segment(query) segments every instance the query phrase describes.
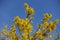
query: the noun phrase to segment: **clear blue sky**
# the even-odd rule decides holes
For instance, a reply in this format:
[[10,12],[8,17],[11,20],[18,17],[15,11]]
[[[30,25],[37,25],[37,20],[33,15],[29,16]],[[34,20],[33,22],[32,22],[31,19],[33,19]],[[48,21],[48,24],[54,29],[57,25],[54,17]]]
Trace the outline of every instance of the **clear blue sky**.
[[[25,18],[26,14],[25,13],[24,7],[24,3],[28,3],[29,5],[35,9],[34,19],[32,23],[32,25],[33,25],[35,29],[34,30],[36,29],[37,23],[41,23],[41,19],[43,18],[43,14],[46,13],[52,13],[53,15],[53,19],[59,19],[60,20],[60,0],[0,0],[0,33],[3,28],[3,24],[9,24],[9,27],[12,23],[12,19],[13,20],[15,16],[20,16],[21,18]],[[59,29],[58,29],[60,25],[60,21],[59,22],[57,25],[57,29],[59,32]]]

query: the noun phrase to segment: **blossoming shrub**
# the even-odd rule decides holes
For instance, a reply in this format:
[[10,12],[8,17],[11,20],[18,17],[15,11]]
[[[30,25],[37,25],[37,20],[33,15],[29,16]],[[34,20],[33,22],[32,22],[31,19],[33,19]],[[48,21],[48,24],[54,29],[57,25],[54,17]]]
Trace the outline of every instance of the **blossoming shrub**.
[[[58,22],[58,19],[57,19],[53,21],[49,21],[50,18],[52,18],[52,14],[47,14],[49,13],[44,14],[44,17],[41,22],[42,22],[42,24],[38,24],[37,27],[38,30],[37,30],[33,32],[33,27],[31,23],[32,19],[33,21],[34,8],[30,7],[26,2],[24,5],[24,6],[26,14],[27,14],[25,19],[23,19],[18,16],[15,17],[9,31],[7,31],[7,24],[2,31],[2,33],[4,36],[4,40],[6,40],[8,38],[10,40],[36,40],[36,39],[40,40],[44,40],[46,38],[51,38],[56,35],[52,34],[54,35],[48,34],[51,32],[55,30],[56,30],[56,26]],[[18,31],[16,31],[16,28],[18,28]],[[16,33],[19,32],[19,34]],[[34,35],[29,35],[32,34]]]

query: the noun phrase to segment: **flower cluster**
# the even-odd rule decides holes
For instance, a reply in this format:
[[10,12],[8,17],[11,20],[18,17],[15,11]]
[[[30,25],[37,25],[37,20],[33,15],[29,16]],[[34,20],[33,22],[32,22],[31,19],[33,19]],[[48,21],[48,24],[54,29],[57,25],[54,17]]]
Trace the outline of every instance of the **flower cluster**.
[[33,26],[31,24],[29,19],[28,18],[22,19],[18,17],[20,16],[16,16],[14,20],[14,22],[17,26],[19,29],[19,31],[23,34],[21,34],[23,38],[21,39],[23,40],[27,39],[29,34],[32,32],[32,28]]
[[26,3],[25,2],[24,7],[25,8],[27,15],[27,17],[33,14],[34,14],[34,9],[32,7],[28,7],[30,6]]

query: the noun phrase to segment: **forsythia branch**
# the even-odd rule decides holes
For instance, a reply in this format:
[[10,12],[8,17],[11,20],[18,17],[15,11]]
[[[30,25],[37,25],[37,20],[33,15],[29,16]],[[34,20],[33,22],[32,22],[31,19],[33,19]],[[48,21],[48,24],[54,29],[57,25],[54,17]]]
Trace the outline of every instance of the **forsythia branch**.
[[[42,24],[38,24],[37,29],[39,30],[37,30],[33,33],[33,27],[31,23],[32,19],[33,21],[34,8],[30,7],[26,2],[24,5],[25,11],[27,15],[25,19],[23,19],[18,16],[15,17],[12,23],[13,25],[12,24],[9,31],[7,31],[7,29],[6,25],[2,31],[3,32],[0,34],[0,38],[1,38],[2,34],[1,36],[2,33],[4,35],[5,38],[3,39],[6,40],[6,38],[9,38],[11,40],[36,40],[36,39],[40,40],[44,40],[46,38],[53,38],[51,37],[56,36],[56,34],[54,35],[55,34],[51,35],[53,34],[48,34],[51,32],[55,30],[56,30],[56,26],[58,23],[60,21],[56,19],[56,20],[48,22],[49,19],[52,18],[53,15],[51,14],[47,14],[49,13],[44,14],[44,17],[41,22],[42,22]],[[17,34],[16,28],[18,28],[20,34]],[[58,37],[58,40],[60,40],[60,37]],[[34,35],[30,35],[32,32],[33,34]]]

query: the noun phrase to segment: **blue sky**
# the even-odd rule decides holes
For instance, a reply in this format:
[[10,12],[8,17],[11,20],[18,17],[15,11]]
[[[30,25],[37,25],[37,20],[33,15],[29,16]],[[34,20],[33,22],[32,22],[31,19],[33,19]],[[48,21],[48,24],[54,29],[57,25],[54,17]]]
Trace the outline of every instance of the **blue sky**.
[[[59,19],[60,20],[60,0],[0,0],[0,33],[4,26],[4,24],[8,24],[10,26],[11,25],[13,20],[15,16],[20,16],[21,18],[25,18],[26,14],[25,13],[24,7],[24,3],[28,3],[29,5],[35,9],[34,19],[32,23],[33,27],[34,25],[34,30],[35,30],[38,23],[41,23],[41,19],[43,18],[43,14],[46,13],[52,13],[53,15],[53,19]],[[60,22],[59,20],[59,23],[57,25],[57,30],[59,31]]]

